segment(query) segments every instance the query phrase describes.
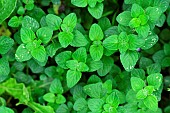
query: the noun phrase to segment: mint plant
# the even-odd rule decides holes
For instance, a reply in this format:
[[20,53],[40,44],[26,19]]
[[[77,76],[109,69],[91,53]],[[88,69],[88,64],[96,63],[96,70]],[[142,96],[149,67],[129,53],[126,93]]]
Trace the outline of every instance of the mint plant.
[[169,98],[170,84],[169,70],[170,62],[170,29],[170,0],[125,0],[123,1],[113,0],[26,0],[1,0],[0,3],[0,56],[0,112],[17,113],[155,113],[170,112]]

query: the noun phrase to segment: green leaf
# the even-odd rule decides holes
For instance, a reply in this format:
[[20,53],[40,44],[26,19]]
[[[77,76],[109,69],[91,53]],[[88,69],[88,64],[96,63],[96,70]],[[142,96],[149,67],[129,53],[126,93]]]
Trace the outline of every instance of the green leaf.
[[[47,44],[50,40],[52,38],[53,32],[50,28],[46,27],[41,27],[41,28],[37,30],[36,34],[38,38],[39,39],[43,42],[41,43]],[[44,31],[45,31],[45,32],[44,33]]]
[[146,67],[147,71],[147,73],[148,75],[156,73],[160,73],[161,71],[161,65],[157,63],[153,63],[155,64],[152,64]]
[[45,113],[43,112],[48,113],[55,113],[52,107],[50,106],[44,106],[38,103],[33,102],[29,102],[28,105],[28,106],[34,110],[35,112],[36,113]]
[[165,55],[170,56],[170,44],[165,43],[163,46],[164,50],[163,48]]
[[9,17],[14,10],[16,6],[17,0],[1,0],[0,3],[0,12],[1,12],[0,16],[1,14],[0,19],[0,24],[7,18]]
[[9,21],[8,24],[10,27],[19,27],[20,24],[21,26],[22,20],[24,18],[20,17],[18,18],[17,16],[13,16]]
[[145,71],[142,69],[133,69],[131,72],[131,77],[137,77],[142,79],[145,80]]
[[106,17],[102,17],[98,22],[98,24],[101,28],[104,32],[105,31],[111,27],[111,23],[109,19]]
[[157,42],[159,38],[158,37],[156,34],[152,34],[154,35],[150,35],[145,38],[145,43],[142,47],[142,49],[148,49],[155,45]]
[[41,42],[42,42],[39,38],[38,40],[34,40],[26,44],[26,48],[28,51],[32,51],[36,48],[39,48],[41,46]]
[[63,95],[59,94],[56,96],[56,103],[58,104],[62,104],[66,102],[66,99]]
[[58,38],[60,43],[63,48],[66,48],[72,41],[74,37],[74,35],[70,32],[61,32],[58,34]]
[[145,42],[144,39],[139,38],[137,35],[131,34],[129,35],[128,36],[129,40],[128,44],[129,42],[129,50],[136,50],[144,45]]
[[150,59],[145,57],[141,57],[139,63],[139,67],[143,69],[147,69],[145,68],[153,63],[154,62]]
[[142,7],[135,3],[135,4],[132,5],[131,12],[131,16],[136,18],[140,16],[139,15],[145,14],[144,13],[144,11]]
[[97,45],[99,46],[93,45],[91,45],[90,48],[90,54],[92,58],[94,61],[98,61],[102,58],[104,49],[102,45]]
[[138,52],[134,51],[127,51],[123,53],[121,53],[120,58],[121,62],[123,66],[126,71],[130,71],[133,70],[133,69],[137,62],[139,57]]
[[33,73],[42,73],[44,71],[44,67],[39,65],[34,59],[30,59],[32,60],[27,61],[28,66],[31,70]]
[[150,96],[146,96],[148,97],[143,100],[143,101],[146,107],[153,111],[157,111],[158,107],[158,101],[156,97],[157,96],[152,95],[148,95]]
[[87,0],[71,0],[71,3],[76,6],[79,7],[86,7],[87,5]]
[[113,93],[112,92],[113,84],[112,86],[113,83],[111,79],[110,81],[109,79],[105,81],[103,85],[104,88],[107,89],[107,94]]
[[88,102],[88,106],[91,111],[94,112],[99,113],[97,112],[102,112],[103,111],[102,107],[104,103],[105,102],[101,99],[89,99]]
[[148,85],[154,86],[155,89],[158,90],[162,83],[163,78],[162,74],[158,73],[154,73],[156,74],[150,74],[147,78]]
[[129,38],[126,33],[127,32],[121,32],[118,38],[118,42],[119,42],[118,46],[120,53],[125,52],[126,52],[129,47],[128,41],[129,43]]
[[94,24],[90,27],[89,36],[90,40],[93,41],[97,41],[102,40],[104,36],[103,32],[101,28],[98,24]]
[[87,102],[84,98],[80,98],[76,100],[74,104],[73,109],[77,111],[81,111],[86,108],[87,110],[88,105],[87,107]]
[[53,14],[48,14],[45,19],[48,26],[49,27],[53,30],[58,30],[60,28],[62,21],[62,19],[60,17]]
[[111,92],[115,92],[119,99],[119,104],[124,104],[126,102],[125,99],[125,93],[116,89],[112,89],[114,90]]
[[140,26],[141,22],[142,21],[138,18],[134,18],[129,22],[129,26],[132,28],[136,28]]
[[99,69],[103,66],[103,64],[101,60],[97,61],[95,61],[91,58],[89,57],[87,60],[86,64],[87,64],[89,68],[88,72],[93,72]]
[[82,75],[82,73],[78,71],[74,70],[68,70],[66,75],[67,85],[69,88],[70,88],[77,84],[80,79]]
[[44,62],[46,58],[46,52],[44,46],[40,45],[42,46],[40,46],[37,48],[35,48],[35,49],[31,51],[31,55],[34,56],[32,57],[39,61],[42,62]]
[[[95,75],[91,75],[88,80],[87,83],[90,84],[101,82],[102,82],[101,78],[99,76]],[[102,86],[105,87],[105,86],[106,85]]]
[[80,48],[78,48],[72,55],[72,57],[73,59],[78,61],[79,62],[84,62],[85,64],[87,57],[87,55],[86,48],[82,47]]
[[25,28],[21,28],[20,33],[22,42],[24,43],[28,43],[33,41],[36,37],[34,33],[31,29]]
[[137,77],[131,77],[130,82],[131,80],[131,85],[133,90],[137,92],[138,91],[142,89],[145,85],[145,82],[141,79]]
[[117,112],[116,108],[113,107],[109,104],[104,104],[103,107],[105,111],[101,113],[117,113]]
[[45,48],[48,56],[52,57],[51,58],[56,54],[57,50],[61,48],[61,46],[59,42],[53,42],[50,44]]
[[162,13],[162,10],[158,7],[150,7],[146,8],[146,13],[149,17],[149,21],[153,23],[157,23],[156,22],[160,17]]
[[95,18],[97,19],[101,18],[103,13],[104,7],[103,3],[98,3],[94,6],[96,7],[92,7],[88,6],[88,10],[91,15]]
[[106,56],[101,59],[101,60],[103,64],[101,68],[97,70],[97,72],[99,75],[100,76],[104,76],[110,72],[114,64],[114,60],[110,57],[106,57]]
[[50,86],[49,91],[53,93],[60,94],[62,94],[64,90],[63,89],[61,82],[58,78],[57,78],[53,80]]
[[80,62],[77,67],[77,70],[81,72],[86,72],[90,69],[89,68],[85,63],[81,62]]
[[98,0],[88,0],[88,5],[91,7],[95,7],[97,3]]
[[70,45],[74,47],[79,47],[86,46],[88,44],[88,40],[86,38],[80,31],[76,30],[74,32],[74,37]]
[[56,113],[69,113],[70,112],[68,107],[66,106],[68,105],[62,104],[57,108]]
[[153,91],[155,91],[154,86],[147,86],[143,89],[146,90],[148,95],[152,95]]
[[14,44],[14,40],[9,37],[5,36],[0,36],[0,54],[6,54],[11,48]]
[[78,84],[77,85],[73,87],[73,94],[72,92],[73,98],[74,100],[78,100],[80,98],[86,98],[86,96],[87,96],[83,90],[83,86],[82,86]]
[[1,82],[8,78],[8,74],[10,73],[10,69],[8,61],[6,58],[1,58],[0,61],[0,82]]
[[66,65],[69,69],[74,70],[76,70],[78,65],[78,61],[76,60],[68,60],[67,62],[66,60]]
[[156,23],[156,26],[161,27],[163,26],[166,20],[166,15],[164,14],[162,14],[159,19]]
[[52,93],[46,93],[43,97],[44,100],[50,103],[54,103],[55,101],[55,95]]
[[140,15],[139,18],[141,22],[141,26],[142,25],[148,24],[147,23],[149,19],[149,17],[147,15],[143,14],[144,15]]
[[15,112],[11,109],[7,107],[3,106],[1,106],[0,109],[1,112],[4,113],[13,113]]
[[103,45],[106,49],[111,50],[117,50],[118,48],[118,36],[116,35],[112,35],[108,37],[103,41]]
[[115,108],[117,108],[119,104],[119,99],[115,92],[111,93],[108,97],[107,95],[106,102],[107,103],[114,107]]
[[147,97],[148,93],[149,92],[145,89],[142,89],[137,92],[136,97],[138,99],[145,99]]
[[132,19],[131,14],[131,12],[129,11],[125,11],[121,13],[116,17],[117,22],[122,25],[127,26],[128,26],[131,19]]
[[35,32],[36,32],[39,27],[39,23],[33,18],[29,16],[25,16],[22,21],[22,27],[29,29]]
[[99,83],[85,85],[83,88],[83,91],[89,96],[93,98],[101,98],[105,95],[107,91],[103,86],[103,84],[99,82]]
[[[47,76],[52,77],[57,73],[57,67],[56,66],[50,66],[45,68],[44,72]],[[51,83],[52,87],[53,87],[53,85],[54,85],[55,88],[55,82],[54,83],[53,82]],[[55,92],[52,92],[52,93],[55,93]],[[54,79],[53,81],[55,81]],[[52,84],[54,84],[52,85]],[[53,88],[52,88],[53,89]],[[51,90],[50,91],[51,91]]]
[[20,62],[27,61],[32,58],[31,54],[26,48],[24,44],[22,44],[19,46],[18,47],[16,51],[15,56],[16,60]]
[[17,83],[15,79],[13,78],[8,79],[6,82],[5,82],[0,85],[1,88],[5,90],[5,91],[16,99],[19,99],[19,103],[27,104],[30,100],[30,93],[29,95],[30,89],[26,88],[24,84],[22,83]]
[[72,32],[75,27],[77,22],[77,18],[75,13],[70,13],[70,14],[66,16],[63,20],[61,27],[62,30],[66,32]]
[[148,36],[150,29],[149,25],[147,24],[140,26],[135,29],[138,34],[145,38],[146,37]]
[[66,62],[67,61],[71,59],[71,55],[72,55],[71,51],[65,51],[60,53],[55,57],[55,59],[56,63],[61,67],[65,69],[67,69]]
[[160,60],[162,61],[159,63],[161,63],[161,67],[169,67],[170,65],[170,57],[166,57]]

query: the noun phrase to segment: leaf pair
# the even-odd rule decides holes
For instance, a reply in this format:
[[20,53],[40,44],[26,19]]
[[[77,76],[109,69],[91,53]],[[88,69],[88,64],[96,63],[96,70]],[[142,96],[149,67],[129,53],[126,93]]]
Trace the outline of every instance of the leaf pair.
[[41,45],[41,43],[46,44],[49,42],[52,37],[53,33],[53,32],[50,28],[46,27],[41,27],[43,28],[38,29],[36,33],[36,34],[38,38],[37,40],[36,37],[34,33],[31,29],[25,28],[21,28],[21,32],[20,30],[21,35],[21,39],[24,44],[21,44],[18,48],[15,55],[16,59],[21,62],[24,61],[26,61],[32,58],[32,56],[37,60],[41,62],[44,62],[46,58],[46,51],[44,47],[44,46]]
[[97,19],[101,18],[103,12],[104,6],[102,2],[104,1],[102,0],[71,0],[71,3],[76,6],[79,7],[86,7],[88,4],[88,10],[91,15],[95,18]]
[[138,99],[142,99],[146,107],[154,111],[156,111],[158,108],[158,100],[156,96],[152,94],[155,94],[153,93],[155,90],[159,90],[160,87],[162,83],[162,75],[158,73],[153,73],[155,74],[150,74],[147,78],[148,86],[145,86],[145,82],[140,78],[136,77],[132,77],[131,80],[131,84],[132,88],[136,93],[137,91],[136,98]]

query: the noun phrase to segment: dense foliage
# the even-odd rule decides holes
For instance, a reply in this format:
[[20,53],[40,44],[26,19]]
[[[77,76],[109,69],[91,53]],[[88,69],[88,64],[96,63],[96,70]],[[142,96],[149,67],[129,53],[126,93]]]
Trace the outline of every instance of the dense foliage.
[[163,113],[161,112],[170,113],[170,99],[169,95],[170,81],[170,0],[88,0],[1,0],[0,3],[0,90],[0,112],[3,113]]

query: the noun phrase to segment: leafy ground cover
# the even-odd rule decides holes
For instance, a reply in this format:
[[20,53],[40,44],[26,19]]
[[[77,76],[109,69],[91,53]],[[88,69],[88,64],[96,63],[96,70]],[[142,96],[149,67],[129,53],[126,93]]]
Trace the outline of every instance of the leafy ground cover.
[[0,113],[170,113],[170,22],[170,0],[95,0],[1,0],[0,3]]

